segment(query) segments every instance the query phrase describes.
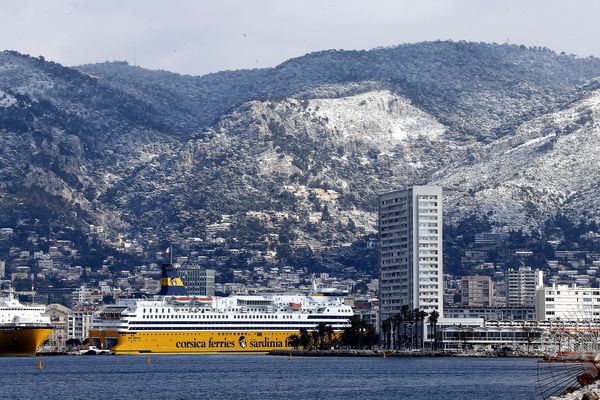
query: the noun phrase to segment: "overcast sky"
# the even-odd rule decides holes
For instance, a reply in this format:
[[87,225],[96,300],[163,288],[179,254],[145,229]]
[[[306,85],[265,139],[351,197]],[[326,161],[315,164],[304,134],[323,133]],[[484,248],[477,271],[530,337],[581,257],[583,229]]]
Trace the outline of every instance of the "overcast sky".
[[581,56],[600,56],[600,1],[566,0],[444,0],[389,0],[339,0],[246,0],[190,1],[180,0],[158,1],[97,0],[93,1],[67,0],[0,0],[0,47],[47,58],[68,66],[110,60],[124,60],[143,67],[197,75],[228,69],[272,67],[290,58],[325,49],[362,49],[431,40],[444,39],[523,44],[548,47],[558,52],[563,51]]

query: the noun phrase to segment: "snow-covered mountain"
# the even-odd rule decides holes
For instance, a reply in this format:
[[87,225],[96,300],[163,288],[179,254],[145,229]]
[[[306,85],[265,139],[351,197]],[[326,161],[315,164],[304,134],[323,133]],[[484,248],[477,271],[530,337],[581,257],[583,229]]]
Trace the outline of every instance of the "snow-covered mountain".
[[446,186],[448,218],[456,223],[471,215],[486,216],[499,228],[535,230],[558,212],[577,218],[599,218],[600,203],[595,183],[600,172],[597,154],[600,60],[556,54],[546,49],[476,43],[432,42],[366,51],[325,51],[296,58],[270,69],[222,72],[198,77],[149,70],[114,62],[69,68],[13,52],[0,53],[0,225],[13,226],[23,219],[39,221],[39,225],[68,227],[83,240],[99,240],[110,246],[119,235],[140,240],[151,236],[155,242],[202,236],[207,228],[223,222],[229,231],[223,239],[235,239],[236,247],[259,246],[262,252],[285,253],[285,245],[307,246],[316,251],[349,246],[376,230],[376,201],[378,193],[415,184],[435,182]]
[[600,212],[600,185],[600,80],[588,84],[588,91],[578,100],[566,105],[562,109],[533,119],[519,126],[514,134],[486,145],[475,155],[451,165],[436,174],[437,183],[445,187],[448,200],[448,208],[456,220],[468,214],[485,214],[498,226],[504,226],[510,229],[540,229],[548,219],[559,213],[566,214],[574,220],[581,218],[597,220]]

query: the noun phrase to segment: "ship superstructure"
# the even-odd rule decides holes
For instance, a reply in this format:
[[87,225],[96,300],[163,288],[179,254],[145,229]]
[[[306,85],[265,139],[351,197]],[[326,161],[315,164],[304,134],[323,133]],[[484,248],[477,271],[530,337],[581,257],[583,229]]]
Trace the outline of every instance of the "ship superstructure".
[[24,305],[19,302],[12,291],[0,298],[0,355],[34,355],[39,347],[48,337],[52,331],[52,327],[49,318],[43,315],[45,311],[45,306],[32,306]]
[[98,347],[112,349],[116,354],[135,353],[248,352],[264,352],[275,349],[286,349],[290,347],[288,342],[289,336],[298,335],[301,329],[315,330],[319,324],[325,324],[334,332],[339,332],[349,326],[349,320],[353,313],[352,308],[343,303],[343,292],[314,293],[310,295],[237,295],[226,297],[197,297],[189,296],[175,270],[169,266],[164,266],[160,295],[151,300],[123,300],[115,305],[109,305],[95,315],[93,328],[90,332],[90,344]]

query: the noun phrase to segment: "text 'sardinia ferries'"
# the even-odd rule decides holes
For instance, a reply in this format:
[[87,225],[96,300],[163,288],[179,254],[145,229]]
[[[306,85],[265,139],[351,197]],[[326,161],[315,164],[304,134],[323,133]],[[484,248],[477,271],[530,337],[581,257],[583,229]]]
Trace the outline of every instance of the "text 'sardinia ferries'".
[[351,307],[343,304],[343,291],[325,291],[308,295],[277,295],[213,297],[193,297],[189,295],[180,277],[171,265],[163,265],[160,294],[153,300],[121,300],[118,304],[106,306],[103,310],[95,314],[93,326],[89,334],[90,344],[104,349],[110,349],[117,354],[154,353],[204,353],[227,352],[265,352],[278,349],[289,349],[288,339],[293,335],[298,335],[301,328],[314,331],[320,323],[331,326],[336,334],[348,326],[353,312]]

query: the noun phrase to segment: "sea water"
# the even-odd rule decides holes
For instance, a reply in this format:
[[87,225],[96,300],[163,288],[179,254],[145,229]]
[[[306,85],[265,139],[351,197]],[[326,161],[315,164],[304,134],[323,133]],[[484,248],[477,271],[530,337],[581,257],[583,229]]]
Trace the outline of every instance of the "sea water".
[[39,371],[37,358],[0,358],[0,398],[5,399],[120,399],[126,400],[155,399],[167,400],[190,399],[302,399],[348,400],[353,399],[445,399],[460,399],[529,400],[534,397],[536,360],[523,358],[382,358],[296,357],[290,360],[286,357],[261,355],[197,355],[193,356],[151,355],[150,360],[145,356],[66,356],[44,357]]

